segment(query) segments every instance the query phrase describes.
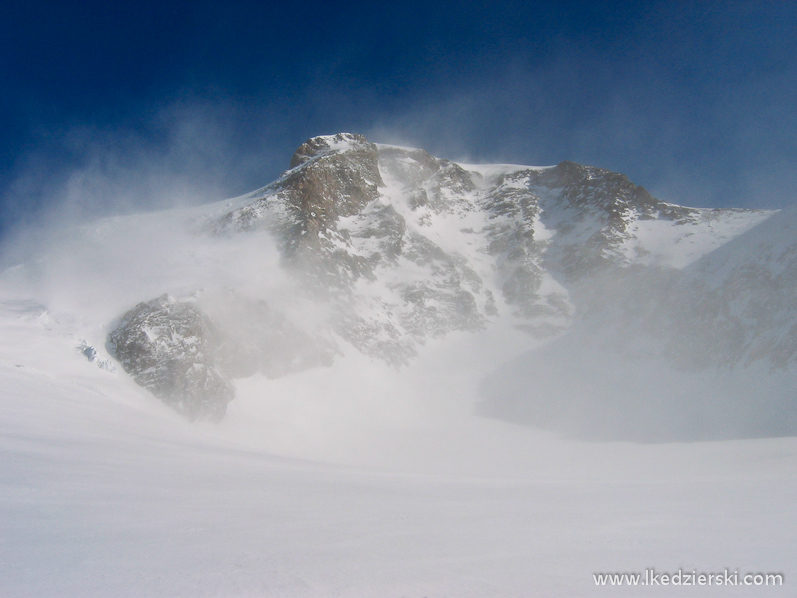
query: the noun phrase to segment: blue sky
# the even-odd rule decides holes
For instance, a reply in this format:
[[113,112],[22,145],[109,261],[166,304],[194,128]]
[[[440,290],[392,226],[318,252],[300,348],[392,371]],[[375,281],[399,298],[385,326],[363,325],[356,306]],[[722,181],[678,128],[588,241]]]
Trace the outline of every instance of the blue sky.
[[797,201],[797,108],[797,3],[781,1],[737,2],[278,2],[32,2],[0,7],[0,233],[48,213],[88,216],[214,200],[236,195],[266,184],[286,168],[293,150],[309,136],[342,131],[361,132],[373,140],[419,146],[451,159],[547,165],[567,159],[623,172],[664,200],[692,205],[784,207]]

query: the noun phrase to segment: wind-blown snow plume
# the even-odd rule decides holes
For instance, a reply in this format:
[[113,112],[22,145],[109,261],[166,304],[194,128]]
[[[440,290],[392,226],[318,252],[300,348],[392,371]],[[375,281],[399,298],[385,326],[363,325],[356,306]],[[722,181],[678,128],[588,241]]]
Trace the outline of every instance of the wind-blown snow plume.
[[[750,311],[779,297],[781,311],[750,326],[740,319],[710,319],[728,312],[730,293],[699,275],[732,239],[753,235],[774,212],[757,210],[688,208],[660,201],[622,175],[569,162],[547,167],[460,164],[434,157],[420,149],[375,144],[356,134],[315,137],[299,147],[282,178],[240,198],[197,208],[107,219],[70,231],[40,250],[40,258],[5,272],[5,278],[58,309],[78,313],[94,326],[112,332],[109,348],[137,380],[152,366],[134,368],[135,356],[122,357],[119,346],[134,347],[152,331],[114,320],[136,305],[157,311],[155,299],[165,293],[210,326],[197,342],[210,344],[198,354],[216,356],[212,365],[191,357],[175,334],[160,359],[187,359],[176,371],[218,369],[225,381],[260,375],[273,379],[351,358],[352,351],[397,368],[407,367],[430,342],[457,333],[477,338],[494,329],[525,331],[528,354],[514,341],[516,361],[483,384],[480,412],[592,437],[649,440],[787,434],[796,423],[778,415],[792,400],[787,390],[794,370],[793,334],[783,324],[793,320],[788,273],[771,282],[770,299],[761,299],[761,277],[732,278],[744,286]],[[741,394],[763,375],[773,389],[755,403]],[[721,384],[717,368],[734,368]],[[770,367],[780,368],[777,374],[761,374]],[[140,321],[158,317],[153,310]]]

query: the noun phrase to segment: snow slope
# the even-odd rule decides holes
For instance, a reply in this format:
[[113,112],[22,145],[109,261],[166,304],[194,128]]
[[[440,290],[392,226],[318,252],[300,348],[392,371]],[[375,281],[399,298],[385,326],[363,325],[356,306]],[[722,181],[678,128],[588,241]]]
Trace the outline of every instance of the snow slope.
[[[664,445],[592,444],[569,441],[529,428],[493,422],[441,404],[425,413],[421,424],[390,416],[391,408],[405,414],[404,397],[379,397],[382,412],[362,416],[345,431],[341,422],[314,422],[322,433],[321,447],[312,445],[319,430],[298,428],[296,414],[269,411],[292,429],[292,441],[282,440],[279,454],[259,447],[242,421],[247,402],[220,427],[190,425],[123,377],[97,368],[71,346],[74,324],[43,313],[39,306],[5,302],[0,313],[3,343],[0,355],[0,441],[4,457],[0,463],[0,594],[11,596],[508,596],[638,595],[638,590],[595,588],[593,572],[694,569],[709,572],[731,569],[785,573],[784,588],[721,588],[722,596],[788,595],[797,555],[797,525],[791,507],[796,491],[797,441],[788,439]],[[342,382],[325,379],[325,400],[340,405]],[[347,452],[354,436],[373,425],[391,432],[359,438],[360,452]],[[689,588],[690,596],[715,596],[720,588]],[[684,590],[655,589],[654,595],[676,595]],[[293,381],[296,395],[306,389],[300,380]],[[335,464],[320,459],[327,448]]]
[[[619,175],[576,165],[541,167],[455,165],[409,148],[380,146],[378,169],[352,166],[373,198],[351,213],[330,214],[341,206],[292,204],[286,180],[317,167],[311,152],[278,182],[240,198],[194,209],[109,219],[28,237],[30,247],[3,252],[7,267],[0,277],[0,596],[312,596],[479,597],[640,595],[635,588],[596,588],[594,572],[695,571],[783,572],[784,588],[689,588],[692,596],[790,596],[796,556],[797,439],[791,437],[692,443],[584,442],[532,427],[477,415],[488,390],[514,388],[514,396],[541,395],[562,413],[575,394],[591,391],[582,374],[611,367],[610,354],[580,370],[559,359],[560,380],[523,367],[524,355],[561,346],[560,341],[518,329],[518,322],[541,321],[563,328],[572,320],[573,287],[566,276],[597,257],[622,269],[632,263],[681,267],[769,216],[768,212],[711,212],[658,203]],[[259,322],[224,312],[223,307],[262,300],[301,333],[321,335],[336,347],[334,365],[273,376],[265,369],[235,379],[236,394],[222,423],[189,423],[134,382],[109,356],[104,343],[117,318],[137,303],[166,293],[201,306],[235,329],[255,328]],[[309,294],[287,265],[282,225],[323,232],[301,249],[317,251],[336,284],[318,295]],[[333,324],[342,306],[372,327],[367,334],[411,348],[402,367],[367,351],[371,337],[346,336]],[[339,155],[355,148],[344,136],[315,144],[335,168],[351,168]],[[470,292],[480,318],[456,319],[461,304],[447,300]],[[270,228],[212,228],[220,222],[253,224],[262,218]],[[678,596],[686,590],[657,587],[644,590],[658,596]]]

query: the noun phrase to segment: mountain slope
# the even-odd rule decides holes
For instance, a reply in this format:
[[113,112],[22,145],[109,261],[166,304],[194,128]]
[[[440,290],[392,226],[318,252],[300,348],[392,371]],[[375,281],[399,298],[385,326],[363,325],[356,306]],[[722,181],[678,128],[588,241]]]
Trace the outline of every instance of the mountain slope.
[[[671,352],[696,360],[698,353],[718,355],[716,363],[730,367],[742,367],[761,362],[773,369],[780,370],[792,367],[797,359],[797,209],[792,207],[741,235],[687,268],[685,285],[689,287],[691,309],[682,321],[681,339],[692,339],[687,347],[683,341],[671,348]],[[722,353],[706,351],[706,344],[722,348]],[[693,331],[687,338],[687,329]],[[706,331],[703,336],[696,331]]]
[[[190,392],[204,401],[227,383],[260,374],[272,379],[335,365],[355,353],[401,368],[413,362],[422,348],[438,338],[492,331],[507,338],[511,329],[528,334],[507,359],[531,350],[526,365],[531,389],[547,374],[550,390],[533,401],[517,390],[507,399],[488,392],[487,402],[522,403],[527,411],[543,400],[557,406],[557,379],[583,380],[583,392],[594,394],[590,410],[609,414],[610,394],[596,389],[615,386],[587,364],[603,362],[589,355],[613,355],[613,375],[630,368],[650,372],[639,379],[657,394],[688,367],[709,377],[728,364],[788,367],[794,354],[794,317],[786,273],[776,295],[783,308],[777,317],[761,317],[753,323],[727,317],[729,303],[697,275],[727,245],[777,221],[773,211],[690,208],[660,201],[619,173],[568,162],[549,167],[459,164],[432,156],[423,150],[371,143],[362,136],[345,133],[308,139],[296,152],[282,178],[242,197],[199,208],[106,220],[85,227],[69,239],[69,249],[56,244],[40,262],[52,271],[40,276],[32,261],[4,273],[6,280],[52,280],[56,301],[67,297],[95,322],[86,342],[100,347],[110,333],[109,353],[122,344],[145,352],[141,339],[153,339],[151,327],[131,326],[120,330],[119,317],[136,305],[158,307],[156,299],[166,292],[178,312],[194,314],[207,333],[185,337],[209,345],[197,351],[172,333],[156,340],[162,365],[132,354],[123,358],[130,376],[147,381],[153,372],[197,372],[199,382]],[[680,400],[649,399],[666,411],[711,391],[711,382],[686,389]],[[751,308],[762,312],[761,277],[745,282]],[[730,434],[757,435],[771,425],[733,425]],[[195,408],[168,390],[160,394],[189,414]],[[124,271],[124,280],[111,290],[107,272]],[[728,264],[740,264],[750,250],[744,248],[727,257]],[[737,343],[740,333],[759,340]],[[773,405],[789,401],[779,391]],[[734,410],[751,402],[737,397]],[[217,403],[226,404],[232,395],[226,391]],[[557,354],[555,367],[542,357]],[[546,419],[519,418],[548,426]],[[141,312],[140,322],[159,316]],[[496,407],[492,414],[517,412]]]
[[[793,580],[797,537],[793,505],[797,448],[796,436],[795,365],[785,341],[794,338],[793,212],[703,210],[660,203],[617,173],[567,163],[553,167],[456,164],[414,149],[378,145],[342,134],[308,141],[280,181],[246,196],[195,208],[112,218],[25,235],[31,247],[0,271],[0,594],[12,596],[463,596],[467,597],[606,596],[593,577],[599,571],[774,572]],[[215,379],[229,382],[236,397],[207,395]],[[198,413],[190,397],[217,400]],[[716,588],[696,586],[694,596],[716,596]],[[170,392],[186,372],[187,394]]]
[[312,139],[297,150],[288,172],[277,182],[246,197],[246,204],[205,225],[218,234],[234,234],[264,227],[276,234],[285,266],[330,301],[338,316],[332,328],[360,350],[398,364],[406,362],[425,339],[458,330],[478,330],[501,314],[513,317],[517,325],[542,338],[565,330],[575,313],[567,285],[603,271],[638,264],[680,268],[771,215],[766,211],[687,208],[661,202],[620,174],[567,162],[548,168],[513,166],[464,166],[432,157],[423,150],[371,144],[361,136],[343,134]]

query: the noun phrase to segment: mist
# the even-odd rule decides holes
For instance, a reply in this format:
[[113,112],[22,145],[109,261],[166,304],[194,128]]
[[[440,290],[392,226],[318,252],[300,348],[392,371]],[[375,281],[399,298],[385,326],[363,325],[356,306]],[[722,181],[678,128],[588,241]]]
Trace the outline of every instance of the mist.
[[[4,242],[3,295],[38,300],[50,314],[78,321],[81,337],[99,348],[119,318],[137,304],[166,294],[199,305],[222,336],[221,364],[235,375],[239,392],[227,420],[212,433],[246,440],[254,446],[297,457],[358,462],[365,446],[371,455],[411,470],[432,462],[427,451],[430,441],[448,456],[447,466],[458,468],[454,455],[470,442],[461,427],[475,415],[529,427],[533,434],[553,433],[588,441],[670,442],[794,435],[797,423],[783,414],[791,403],[792,376],[788,371],[769,373],[765,361],[750,369],[723,361],[723,343],[710,330],[700,331],[701,314],[687,309],[694,301],[688,276],[673,268],[635,275],[633,270],[603,274],[575,285],[562,280],[577,308],[571,328],[555,337],[535,338],[516,330],[510,318],[497,318],[486,332],[454,333],[451,338],[427,340],[409,365],[393,367],[362,355],[331,325],[340,307],[322,292],[309,292],[285,269],[279,245],[268,227],[234,235],[216,234],[209,222],[252,200],[245,197],[206,203],[219,189],[187,176],[225,148],[225,130],[191,110],[190,118],[172,117],[166,148],[151,156],[141,139],[107,136],[101,147],[127,149],[104,156],[97,146],[85,141],[94,160],[68,177],[66,183],[43,181],[42,188],[54,188],[50,210],[34,225],[19,229]],[[490,449],[468,450],[472,461],[499,463],[511,470],[518,466],[495,430]],[[692,372],[677,355],[685,350],[702,354],[707,365]],[[388,141],[404,144],[412,141],[382,130]]]
[[[652,306],[663,320],[644,322],[654,330],[640,328],[638,320],[626,316],[596,327],[594,322],[582,322],[554,341],[502,365],[480,382],[481,400],[476,411],[481,415],[556,431],[569,438],[598,442],[673,443],[794,436],[797,430],[793,407],[795,378],[792,372],[762,363],[741,365],[723,362],[722,348],[714,335],[700,328],[692,328],[686,332],[667,331],[665,322],[672,321],[665,315],[672,307],[660,304]],[[699,347],[701,360],[691,360],[679,352],[681,343]]]

